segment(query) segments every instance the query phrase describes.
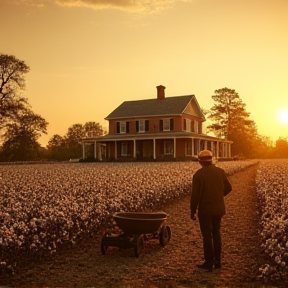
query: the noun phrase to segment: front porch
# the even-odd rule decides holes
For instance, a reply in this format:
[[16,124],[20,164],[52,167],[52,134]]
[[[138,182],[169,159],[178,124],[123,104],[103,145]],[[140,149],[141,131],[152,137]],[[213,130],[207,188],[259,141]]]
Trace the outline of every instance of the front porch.
[[177,160],[192,160],[198,157],[198,154],[201,150],[206,149],[212,151],[213,157],[218,160],[222,158],[231,158],[231,143],[233,142],[205,135],[194,134],[196,135],[166,135],[158,136],[154,135],[142,137],[138,135],[126,137],[112,137],[108,135],[94,138],[86,138],[82,140],[83,155],[83,159],[92,159],[100,161],[154,161]]

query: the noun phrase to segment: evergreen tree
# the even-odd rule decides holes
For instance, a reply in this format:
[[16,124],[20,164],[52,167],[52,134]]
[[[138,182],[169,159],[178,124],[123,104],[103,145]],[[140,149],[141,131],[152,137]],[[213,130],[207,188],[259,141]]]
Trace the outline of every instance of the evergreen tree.
[[218,138],[225,138],[233,142],[232,147],[232,155],[251,156],[255,141],[258,137],[256,124],[253,120],[249,119],[250,114],[246,110],[246,104],[242,102],[238,94],[235,90],[227,88],[224,88],[215,90],[215,95],[211,96],[215,103],[211,109],[207,117],[213,123],[207,126],[207,130],[214,133]]

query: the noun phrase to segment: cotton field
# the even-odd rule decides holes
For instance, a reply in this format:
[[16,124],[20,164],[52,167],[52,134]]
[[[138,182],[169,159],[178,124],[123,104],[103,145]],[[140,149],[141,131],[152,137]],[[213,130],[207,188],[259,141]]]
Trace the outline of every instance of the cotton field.
[[262,248],[273,260],[273,264],[267,264],[260,268],[260,270],[264,276],[273,276],[277,277],[282,275],[288,275],[288,160],[275,160],[271,161],[261,161],[257,173],[256,181],[257,195],[259,199],[261,210],[261,229],[260,234],[262,238]]
[[[8,268],[13,270],[17,263],[17,257],[24,251],[31,253],[39,253],[46,252],[55,253],[61,243],[76,243],[77,239],[85,235],[95,233],[110,220],[113,213],[119,211],[151,211],[161,209],[162,205],[170,201],[190,192],[192,175],[199,168],[199,164],[194,162],[162,162],[160,163],[85,163],[38,164],[10,165],[0,165],[0,211],[1,215],[0,238],[0,268]],[[225,162],[219,164],[228,174],[232,174],[250,165],[255,164],[255,161],[243,161],[239,162]]]

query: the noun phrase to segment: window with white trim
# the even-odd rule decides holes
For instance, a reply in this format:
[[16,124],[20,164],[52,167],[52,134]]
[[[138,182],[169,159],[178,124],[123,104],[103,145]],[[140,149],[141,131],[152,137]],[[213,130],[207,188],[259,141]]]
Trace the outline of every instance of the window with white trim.
[[145,120],[139,120],[139,128],[138,132],[143,132],[141,133],[145,132]]
[[127,156],[128,154],[128,143],[126,142],[121,142],[121,156]]
[[163,131],[170,131],[170,119],[163,119]]
[[140,120],[136,120],[136,132],[139,133],[144,133],[149,131],[149,120],[142,119]]
[[160,119],[159,126],[160,124],[160,131],[173,131],[174,129],[174,119],[172,118],[166,118],[164,119]]
[[120,134],[129,133],[129,122],[121,121],[120,122],[116,122],[116,131],[118,135],[120,132]]
[[187,141],[186,143],[185,141],[185,155],[188,156],[192,156],[192,142],[191,141]]
[[189,132],[191,132],[191,120],[189,119],[184,119],[184,131]]
[[120,133],[126,133],[126,122],[122,121],[120,123]]
[[173,142],[171,141],[164,141],[164,153],[165,155],[169,155],[173,154]]

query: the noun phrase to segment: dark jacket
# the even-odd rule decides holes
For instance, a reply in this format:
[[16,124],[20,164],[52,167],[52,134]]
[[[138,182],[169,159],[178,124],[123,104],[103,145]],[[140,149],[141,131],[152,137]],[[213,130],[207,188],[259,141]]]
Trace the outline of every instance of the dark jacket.
[[198,215],[221,216],[225,215],[225,209],[224,196],[225,196],[232,191],[232,187],[226,175],[224,170],[212,164],[210,164],[202,167],[193,175],[192,190],[190,206],[191,212],[191,216],[195,214],[198,208]]

